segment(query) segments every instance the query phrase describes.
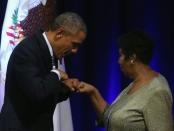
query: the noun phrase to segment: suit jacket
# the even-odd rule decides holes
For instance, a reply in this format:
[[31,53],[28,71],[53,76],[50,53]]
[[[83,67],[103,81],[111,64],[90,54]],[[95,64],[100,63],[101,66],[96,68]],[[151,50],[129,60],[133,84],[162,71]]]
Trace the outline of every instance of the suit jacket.
[[6,78],[5,89],[5,97],[4,104],[0,116],[0,131],[49,131],[52,129],[53,125],[52,119],[54,110],[57,103],[62,101],[68,98],[70,91],[59,79],[57,75],[53,72],[50,72],[52,68],[51,56],[45,40],[43,36],[41,30],[34,35],[23,40],[14,50],[10,58],[8,65]]

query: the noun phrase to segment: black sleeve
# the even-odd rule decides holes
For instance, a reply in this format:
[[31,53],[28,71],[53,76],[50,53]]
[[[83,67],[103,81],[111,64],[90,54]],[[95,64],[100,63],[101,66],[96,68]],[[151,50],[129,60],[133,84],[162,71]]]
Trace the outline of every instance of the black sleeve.
[[41,60],[33,53],[30,52],[32,51],[25,50],[25,51],[21,49],[22,50],[16,50],[16,52],[21,52],[19,53],[14,53],[9,63],[11,62],[13,73],[15,73],[15,78],[17,85],[25,94],[29,99],[35,102],[42,102],[48,98],[49,97],[54,97],[56,102],[59,102],[65,100],[69,96],[70,90],[60,81],[59,81],[58,77],[55,73],[51,72],[45,72],[44,68],[38,64]]

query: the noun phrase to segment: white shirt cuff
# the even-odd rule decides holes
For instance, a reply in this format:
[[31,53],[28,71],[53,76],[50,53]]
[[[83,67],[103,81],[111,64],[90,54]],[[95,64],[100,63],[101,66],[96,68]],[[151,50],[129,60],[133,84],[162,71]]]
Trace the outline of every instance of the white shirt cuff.
[[56,73],[60,81],[61,77],[60,72],[58,70],[54,69],[53,69],[50,71]]

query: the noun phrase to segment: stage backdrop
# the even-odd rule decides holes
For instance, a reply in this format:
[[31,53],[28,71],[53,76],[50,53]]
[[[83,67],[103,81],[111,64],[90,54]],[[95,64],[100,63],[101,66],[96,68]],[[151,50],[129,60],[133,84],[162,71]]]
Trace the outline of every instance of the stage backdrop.
[[[68,72],[71,77],[76,77],[80,79],[88,82],[95,85],[100,91],[105,99],[110,103],[111,103],[122,89],[128,84],[129,80],[124,77],[120,71],[118,63],[117,64],[118,54],[117,40],[118,36],[128,31],[136,29],[144,30],[150,34],[154,40],[155,44],[155,50],[153,59],[151,63],[152,68],[158,71],[162,74],[168,79],[171,89],[174,95],[174,50],[173,52],[174,46],[174,0],[106,0],[108,1],[100,0],[57,0],[56,10],[58,14],[65,11],[73,11],[79,13],[85,20],[87,24],[88,28],[88,34],[87,39],[84,43],[80,48],[78,54],[70,57],[66,58]],[[86,95],[78,94],[74,95],[74,93],[71,97],[72,117],[73,117],[74,129],[76,131],[104,131],[104,128],[99,128],[95,126],[95,113],[90,101]]]

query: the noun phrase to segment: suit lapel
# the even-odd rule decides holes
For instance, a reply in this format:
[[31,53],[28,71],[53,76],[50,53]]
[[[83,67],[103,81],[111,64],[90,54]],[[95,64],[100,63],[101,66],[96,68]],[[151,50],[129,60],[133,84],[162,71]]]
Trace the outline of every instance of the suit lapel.
[[36,37],[38,41],[39,47],[40,45],[40,51],[42,55],[42,57],[47,68],[48,67],[49,67],[49,71],[52,67],[52,60],[48,47],[46,42],[41,31],[39,31],[36,33]]

